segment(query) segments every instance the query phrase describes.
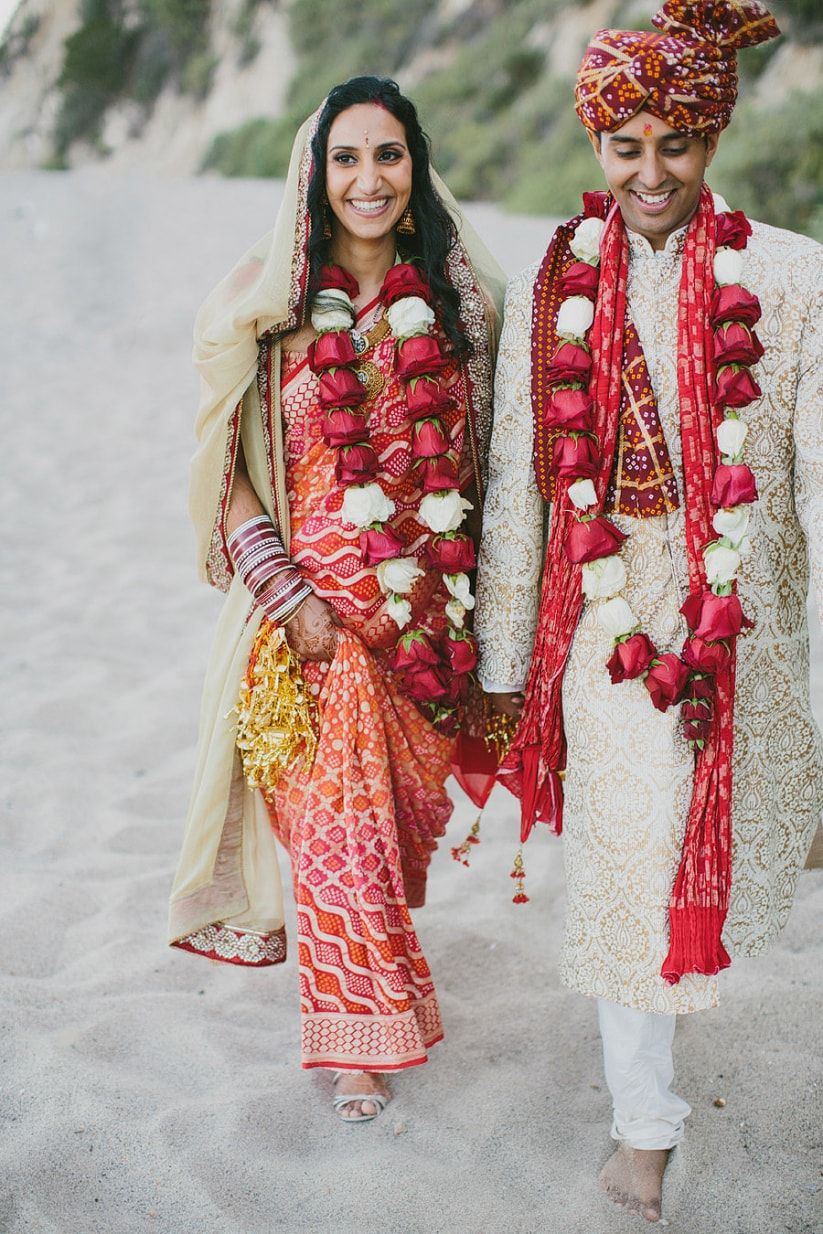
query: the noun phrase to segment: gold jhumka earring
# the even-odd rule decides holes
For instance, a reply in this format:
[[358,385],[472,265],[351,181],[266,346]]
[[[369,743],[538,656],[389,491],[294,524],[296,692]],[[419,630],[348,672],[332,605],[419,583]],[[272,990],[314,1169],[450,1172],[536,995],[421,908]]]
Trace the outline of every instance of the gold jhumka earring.
[[405,235],[414,235],[416,232],[415,220],[411,208],[407,207],[403,214],[398,222],[396,229],[398,234]]

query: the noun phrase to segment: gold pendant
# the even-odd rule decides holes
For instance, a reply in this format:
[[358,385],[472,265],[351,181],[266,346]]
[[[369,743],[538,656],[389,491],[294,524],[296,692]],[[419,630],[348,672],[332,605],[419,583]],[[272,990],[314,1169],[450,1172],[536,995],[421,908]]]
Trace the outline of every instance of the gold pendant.
[[384,377],[377,365],[370,361],[358,361],[354,370],[358,379],[366,387],[367,400],[372,400],[381,392],[385,384]]

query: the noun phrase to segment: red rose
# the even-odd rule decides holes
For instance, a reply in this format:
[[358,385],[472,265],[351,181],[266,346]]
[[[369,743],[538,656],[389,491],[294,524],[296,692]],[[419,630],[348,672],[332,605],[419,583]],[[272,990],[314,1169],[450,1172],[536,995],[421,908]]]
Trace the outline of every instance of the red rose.
[[551,360],[547,375],[547,379],[550,385],[574,383],[588,383],[592,364],[591,355],[586,349],[577,344],[570,342],[565,342],[557,350]]
[[[460,721],[456,712],[453,708],[449,710],[440,710],[433,721],[434,725],[439,732],[448,737],[456,736],[460,728]],[[449,702],[452,690],[451,685],[444,698],[443,702]],[[457,681],[462,681],[467,679],[454,679]]]
[[[704,638],[698,638],[693,636],[686,640],[683,650],[683,658],[689,667],[701,673],[715,675],[722,670],[729,660],[730,654],[729,645],[724,641],[707,642]],[[696,685],[697,679],[693,679],[692,686]]]
[[716,288],[712,302],[710,316],[712,325],[716,326],[725,321],[739,321],[751,327],[755,325],[761,316],[761,308],[758,298],[737,283]]
[[420,486],[424,493],[429,493],[458,488],[458,468],[456,460],[451,456],[447,454],[438,457],[421,460],[418,465],[418,477]]
[[[686,690],[686,696],[692,701],[703,699],[710,703],[714,695],[714,679],[713,675],[692,675]],[[716,644],[719,646],[725,646],[725,644]]]
[[728,247],[738,250],[746,248],[747,239],[752,235],[752,228],[743,211],[737,211],[729,212],[725,211],[715,215],[715,240],[717,248]]
[[447,687],[437,669],[433,667],[425,667],[418,671],[410,672],[405,676],[404,687],[408,695],[417,701],[428,702],[441,699],[447,694]]
[[606,203],[607,195],[605,191],[599,190],[584,192],[582,196],[583,204],[583,213],[585,218],[594,217],[604,220],[606,216]]
[[626,536],[612,522],[601,516],[592,519],[576,521],[570,529],[564,547],[567,558],[572,564],[581,564],[614,554],[619,548]]
[[428,304],[432,304],[433,298],[431,287],[420,270],[415,266],[409,263],[398,263],[390,268],[385,277],[380,294],[384,307],[387,308],[397,300],[406,297],[415,296],[425,300]]
[[459,674],[449,674],[446,692],[442,700],[443,705],[454,707],[467,700],[470,690],[470,679],[468,675],[463,673]]
[[456,674],[464,674],[472,671],[476,667],[478,656],[476,640],[471,634],[466,634],[460,638],[446,637],[444,645],[451,670]]
[[416,422],[414,428],[412,439],[412,455],[416,458],[434,458],[444,454],[448,451],[450,443],[438,419],[428,418]]
[[366,566],[374,566],[385,560],[400,556],[405,546],[402,540],[389,528],[384,528],[380,530],[372,529],[365,530],[360,533],[359,540],[363,561]]
[[732,364],[752,365],[762,357],[764,350],[756,334],[743,323],[733,321],[723,324],[715,330],[713,348],[714,362],[719,365]]
[[365,443],[343,446],[339,449],[336,461],[335,474],[337,482],[342,485],[363,483],[369,480],[376,474],[378,463],[377,457],[371,445]]
[[392,667],[397,671],[405,671],[410,669],[436,665],[440,663],[440,658],[432,646],[427,635],[422,630],[412,630],[404,634],[399,638],[392,657]]
[[591,478],[596,475],[599,465],[599,452],[597,442],[587,435],[568,435],[564,434],[557,437],[554,443],[551,469],[554,475],[560,478],[574,479],[579,478]]
[[713,480],[710,502],[716,507],[725,507],[752,503],[758,499],[755,477],[748,465],[740,463],[726,464],[720,463],[716,469]]
[[761,397],[762,392],[758,384],[752,376],[748,368],[738,366],[733,363],[720,367],[716,374],[715,389],[717,401],[725,407],[739,408],[747,405]]
[[436,379],[421,377],[410,381],[406,388],[406,402],[410,418],[414,420],[437,415],[454,405],[454,400]]
[[732,638],[739,634],[743,626],[751,627],[753,623],[744,616],[739,598],[736,594],[721,596],[716,595],[710,591],[700,593],[693,593],[680,608],[694,636],[707,642]]
[[698,700],[697,702],[687,701],[683,703],[682,710],[682,718],[686,721],[692,720],[701,721],[707,720],[711,717],[712,711],[711,706],[708,701]]
[[644,681],[654,707],[662,712],[682,700],[690,675],[690,669],[675,652],[667,652],[658,655],[650,667]]
[[309,366],[315,374],[330,368],[344,366],[353,362],[356,357],[350,333],[344,330],[323,332],[313,341],[308,345],[307,354]]
[[431,565],[442,573],[453,574],[472,570],[476,563],[476,554],[474,544],[470,537],[464,533],[447,533],[434,536],[428,545],[428,557]]
[[696,719],[689,720],[684,723],[684,735],[687,741],[697,743],[705,743],[708,737],[710,729],[710,718]]
[[344,408],[336,408],[327,412],[322,423],[322,433],[327,445],[334,448],[346,445],[364,442],[368,435],[366,417],[360,413]]
[[359,293],[359,285],[356,279],[340,266],[331,264],[322,267],[319,273],[317,290],[336,289],[344,291],[353,301]]
[[442,356],[437,339],[430,335],[420,335],[404,339],[397,347],[397,375],[405,380],[420,375],[441,372],[447,365],[447,360]]
[[592,301],[596,300],[599,277],[599,272],[596,267],[586,262],[575,261],[562,276],[558,283],[558,291],[564,298],[576,295],[584,296]]
[[567,431],[574,430],[584,432],[591,430],[593,405],[591,397],[585,387],[561,387],[554,390],[547,403],[545,415],[545,422],[548,428],[561,428]]
[[352,369],[343,367],[320,372],[318,396],[321,407],[325,408],[358,406],[365,400],[367,391]]
[[623,681],[639,677],[648,667],[657,654],[657,650],[654,645],[644,633],[639,632],[617,644],[607,664],[612,683],[617,684]]

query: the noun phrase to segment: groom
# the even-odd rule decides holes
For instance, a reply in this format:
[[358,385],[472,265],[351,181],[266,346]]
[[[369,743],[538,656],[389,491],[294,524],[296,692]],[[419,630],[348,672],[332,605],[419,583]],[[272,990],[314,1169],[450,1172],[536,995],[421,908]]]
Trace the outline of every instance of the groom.
[[508,291],[496,381],[495,423],[479,570],[477,614],[481,680],[496,709],[521,719],[500,776],[521,800],[523,840],[536,820],[564,833],[568,904],[561,977],[569,987],[596,998],[617,1148],[600,1178],[613,1201],[659,1221],[665,1170],[690,1108],[672,1089],[675,1017],[717,1005],[719,972],[736,956],[764,952],[784,925],[823,801],[822,745],[810,712],[805,604],[810,564],[823,606],[823,250],[811,240],[750,221],[709,192],[704,179],[737,98],[736,51],[776,36],[775,21],[757,0],[670,0],[654,19],[655,32],[600,30],[586,51],[577,79],[576,105],[610,192],[586,195],[582,214],[557,230],[543,262],[514,280]]

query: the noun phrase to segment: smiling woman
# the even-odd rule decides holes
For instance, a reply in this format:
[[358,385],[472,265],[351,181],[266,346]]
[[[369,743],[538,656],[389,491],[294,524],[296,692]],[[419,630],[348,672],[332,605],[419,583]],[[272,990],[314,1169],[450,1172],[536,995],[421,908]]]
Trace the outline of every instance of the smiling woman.
[[456,736],[483,717],[472,676],[477,650],[466,626],[476,548],[465,519],[482,499],[490,422],[492,352],[502,274],[465,222],[430,168],[428,145],[412,104],[391,81],[366,76],[337,87],[297,136],[278,225],[210,296],[197,319],[196,356],[204,381],[192,502],[208,579],[230,591],[206,685],[202,754],[171,909],[172,944],[217,959],[262,966],[285,959],[282,900],[274,852],[276,836],[290,854],[296,899],[303,1066],[338,1069],[334,1107],[349,1122],[374,1118],[389,1100],[383,1074],[420,1065],[442,1034],[437,995],[408,910],[424,903],[428,864],[451,811],[445,778],[462,770]]

